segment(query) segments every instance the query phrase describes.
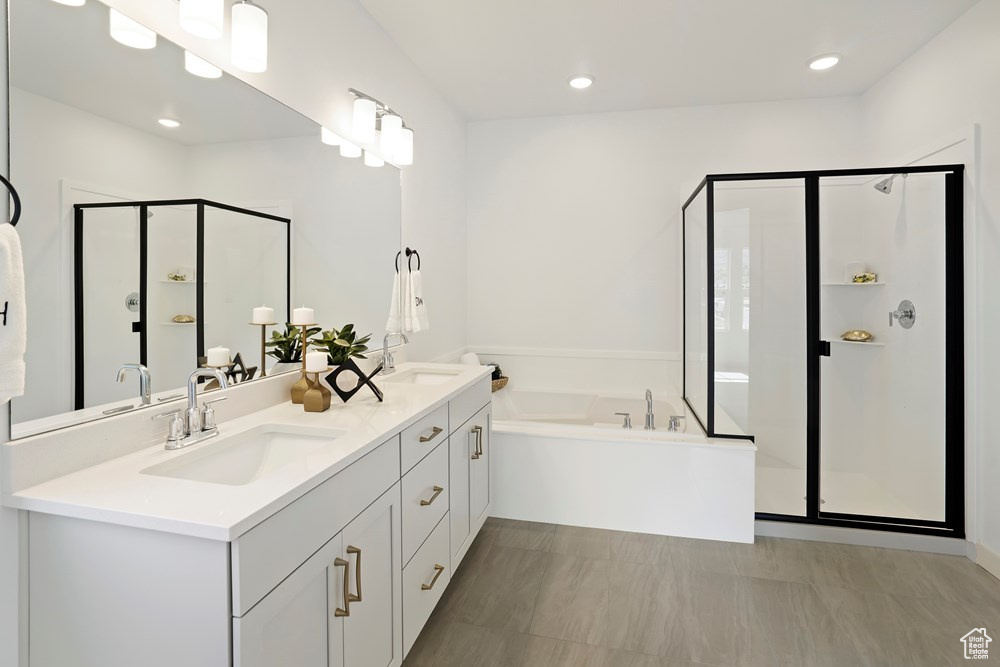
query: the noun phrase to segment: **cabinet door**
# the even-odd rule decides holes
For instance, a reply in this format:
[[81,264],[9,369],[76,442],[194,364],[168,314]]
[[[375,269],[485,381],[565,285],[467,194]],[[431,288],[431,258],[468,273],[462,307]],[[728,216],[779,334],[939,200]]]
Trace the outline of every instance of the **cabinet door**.
[[492,406],[488,405],[471,419],[474,444],[478,447],[470,459],[470,503],[471,523],[473,527],[478,527],[485,519],[484,515],[489,505],[490,497],[490,472],[491,458],[490,454],[491,412]]
[[[402,656],[401,553],[401,511],[400,488],[397,483],[364,511],[343,530],[343,558],[350,562],[350,613],[344,619],[344,667],[386,667],[402,665]],[[298,664],[290,661],[286,665]]]
[[343,620],[334,611],[343,604],[345,572],[349,567],[339,558],[343,549],[339,533],[242,617],[233,619],[233,667],[284,667],[288,665],[299,667],[344,667]]
[[471,428],[471,423],[466,422],[449,438],[449,467],[450,487],[449,491],[450,541],[453,569],[458,563],[458,557],[470,534],[470,468],[471,456],[474,450],[474,434]]

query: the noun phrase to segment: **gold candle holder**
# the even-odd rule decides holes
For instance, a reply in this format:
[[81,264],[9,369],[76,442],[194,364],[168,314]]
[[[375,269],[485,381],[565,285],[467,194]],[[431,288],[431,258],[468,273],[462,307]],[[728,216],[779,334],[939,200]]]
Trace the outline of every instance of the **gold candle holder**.
[[275,325],[275,322],[261,323],[251,322],[251,326],[259,326],[261,330],[260,341],[260,355],[261,359],[260,366],[260,373],[261,377],[266,377],[266,327]]
[[301,378],[292,386],[290,391],[291,397],[292,404],[302,404],[306,393],[313,387],[306,371],[307,333],[309,327],[316,326],[316,322],[307,324],[291,324],[288,326],[293,326],[300,327],[302,340],[301,343],[301,355],[302,359]]
[[310,381],[310,387],[305,393],[303,397],[303,404],[305,412],[323,412],[329,409],[331,404],[332,392],[323,385],[319,377],[320,373],[306,373],[306,375],[315,375],[314,379]]

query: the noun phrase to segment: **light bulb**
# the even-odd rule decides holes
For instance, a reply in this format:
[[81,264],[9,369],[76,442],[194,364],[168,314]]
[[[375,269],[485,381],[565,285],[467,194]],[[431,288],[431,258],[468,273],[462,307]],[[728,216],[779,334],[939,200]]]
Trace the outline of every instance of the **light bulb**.
[[268,49],[268,15],[264,9],[249,0],[239,0],[232,6],[231,49],[231,58],[234,66],[246,72],[259,73],[267,71]]
[[822,71],[830,69],[837,65],[841,57],[837,54],[823,54],[825,55],[818,56],[809,61],[808,65],[811,70],[818,71]]
[[578,75],[570,78],[568,82],[570,86],[576,89],[585,89],[590,87],[594,83],[595,79],[592,75]]
[[198,37],[209,39],[218,39],[223,34],[224,17],[225,9],[223,0],[179,0],[179,23],[184,30]]
[[86,0],[53,0],[56,2],[64,5],[76,7],[85,5]]
[[408,166],[413,164],[413,148],[414,134],[412,129],[408,128],[402,128],[399,141],[395,155],[395,163],[399,166]]
[[382,167],[384,164],[384,160],[378,156],[369,151],[364,151],[364,164],[371,167]]
[[372,100],[358,97],[354,102],[353,111],[352,134],[353,139],[360,143],[370,143],[374,141],[376,128],[376,103]]
[[356,158],[361,156],[363,150],[358,146],[348,141],[343,141],[340,146],[340,156],[348,158]]
[[382,116],[381,121],[380,149],[383,154],[389,156],[393,156],[396,152],[399,145],[402,127],[402,117],[390,113]]
[[180,122],[174,119],[168,118],[161,118],[157,120],[161,126],[172,129],[180,127]]
[[223,73],[221,69],[215,66],[190,52],[185,51],[184,59],[185,61],[185,70],[193,75],[210,79],[220,78]]
[[114,9],[110,9],[110,33],[112,38],[124,45],[138,49],[151,49],[155,47],[157,42],[157,34],[153,31]]

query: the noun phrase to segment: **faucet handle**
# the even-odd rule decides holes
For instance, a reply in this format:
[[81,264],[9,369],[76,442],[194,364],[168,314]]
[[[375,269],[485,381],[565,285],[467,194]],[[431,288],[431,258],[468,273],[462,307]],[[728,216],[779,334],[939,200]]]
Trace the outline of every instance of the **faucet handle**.
[[631,416],[629,412],[616,412],[615,415],[622,416],[624,417],[622,429],[632,429]]
[[181,417],[182,410],[180,409],[169,411],[155,415],[151,418],[154,422],[164,418],[171,418],[168,424],[167,447],[170,448],[171,444],[175,444],[181,440],[184,436],[184,423]]
[[227,400],[228,396],[222,396],[217,398],[209,400],[204,400],[203,403],[206,406],[210,405],[214,403],[223,401]]
[[203,401],[204,406],[202,420],[202,430],[205,431],[217,428],[217,424],[215,422],[215,410],[210,405],[214,403],[224,401],[229,397],[227,396],[223,396],[218,398]]
[[176,416],[179,417],[182,412],[182,409],[176,409],[174,410],[157,414],[151,417],[151,421],[157,421],[164,418]]

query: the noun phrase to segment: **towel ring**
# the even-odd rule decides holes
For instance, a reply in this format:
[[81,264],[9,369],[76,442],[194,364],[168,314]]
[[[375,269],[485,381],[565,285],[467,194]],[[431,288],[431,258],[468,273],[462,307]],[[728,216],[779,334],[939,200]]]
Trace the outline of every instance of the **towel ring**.
[[10,181],[6,178],[0,175],[0,180],[9,192],[13,202],[14,211],[10,222],[11,226],[16,226],[19,220],[21,213],[21,200],[16,190]]
[[403,251],[398,251],[394,261],[395,271],[397,274],[399,273],[400,265],[399,263],[402,252]]
[[421,267],[421,259],[418,252],[414,250],[407,249],[408,261],[408,270],[412,271],[411,261],[414,256],[417,258],[418,263],[417,270],[419,271]]

